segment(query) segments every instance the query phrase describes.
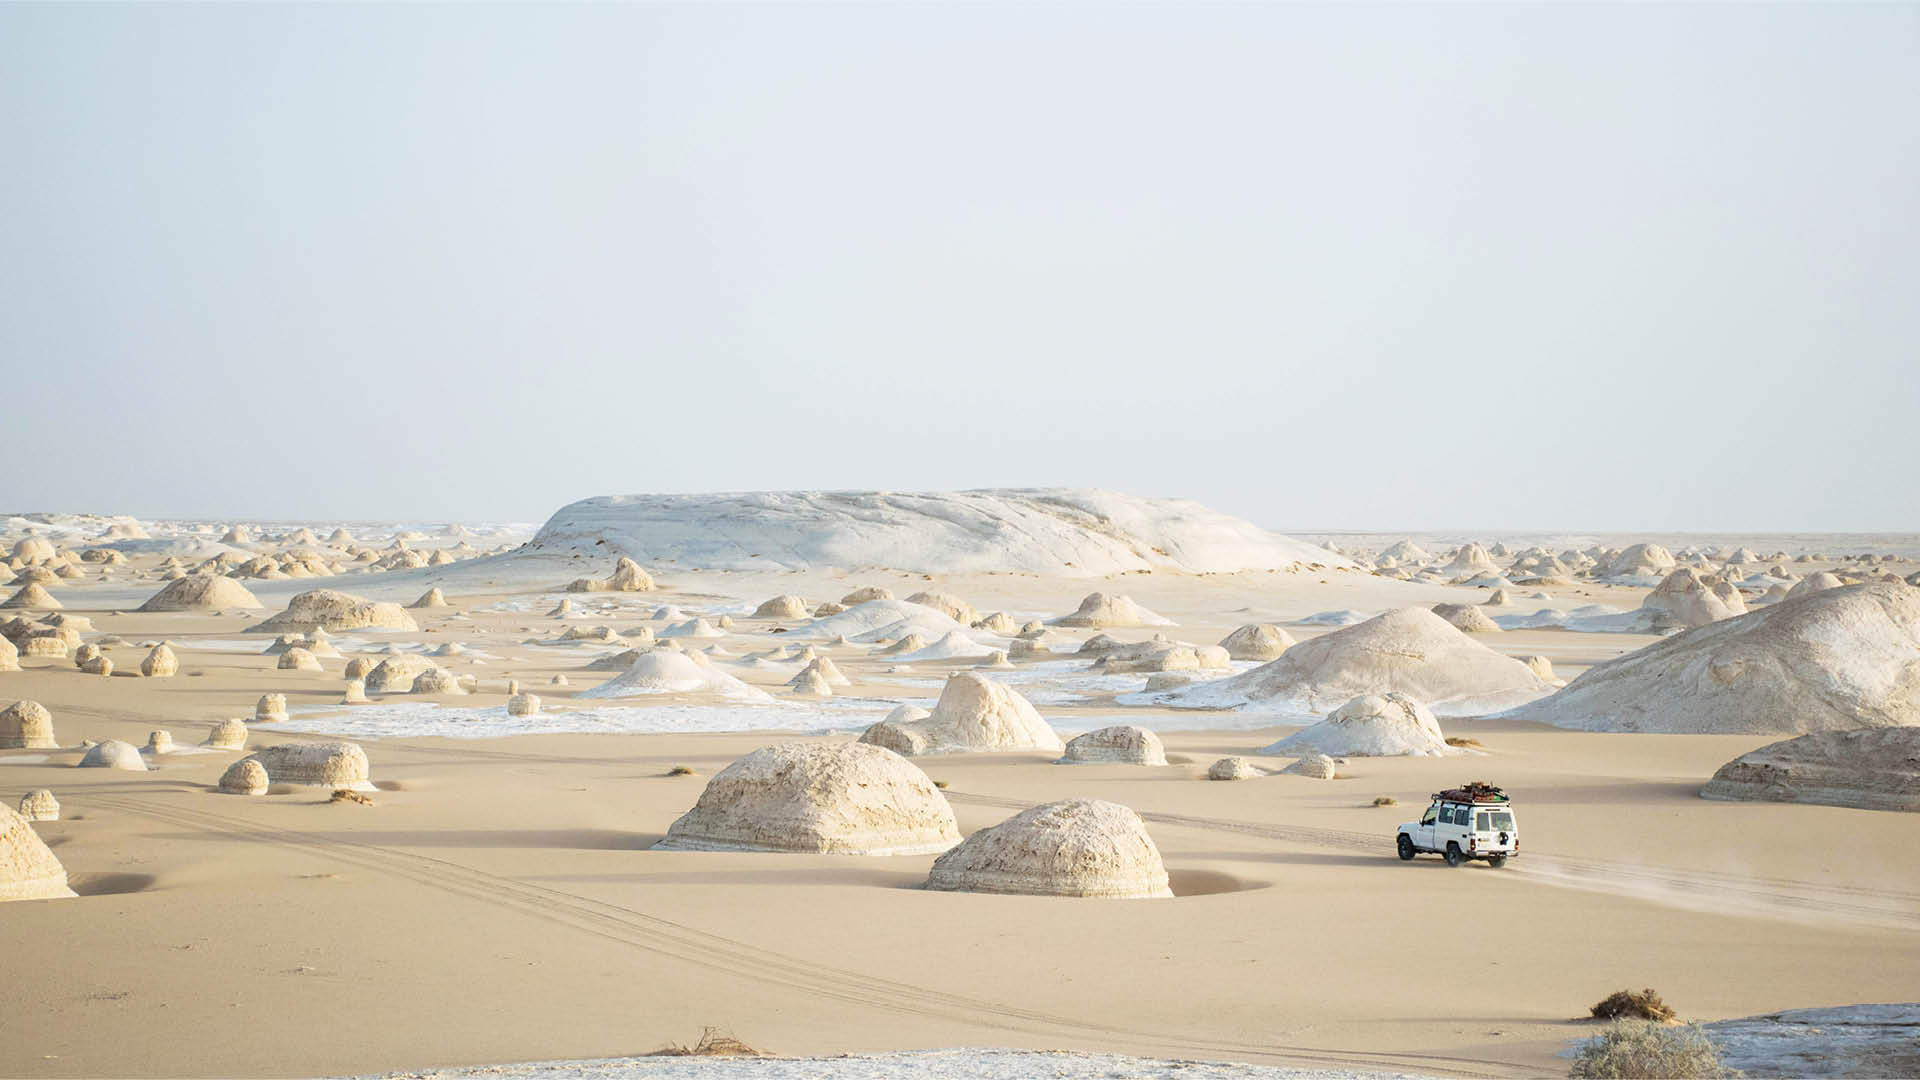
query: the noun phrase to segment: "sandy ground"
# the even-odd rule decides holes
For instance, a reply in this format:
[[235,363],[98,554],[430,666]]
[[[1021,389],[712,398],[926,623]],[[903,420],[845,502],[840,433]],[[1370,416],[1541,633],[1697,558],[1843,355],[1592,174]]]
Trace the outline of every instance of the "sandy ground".
[[[1098,795],[1141,810],[1173,876],[1176,900],[1112,902],[922,892],[931,859],[649,852],[715,770],[781,735],[716,733],[364,739],[380,789],[374,806],[330,805],[317,789],[248,800],[209,790],[233,754],[165,755],[147,775],[71,768],[77,752],[0,751],[0,799],[49,786],[65,804],[64,820],[36,826],[71,872],[81,899],[6,904],[0,920],[0,1075],[312,1075],[640,1054],[716,1025],[776,1053],[809,1055],[969,1046],[1056,1049],[1438,1075],[1554,1075],[1588,1005],[1615,988],[1655,986],[1689,1018],[1711,1020],[1781,1009],[1920,998],[1920,877],[1909,816],[1822,807],[1707,803],[1696,792],[1716,767],[1775,738],[1580,734],[1497,720],[1447,722],[1491,751],[1473,759],[1353,759],[1336,782],[1279,776],[1232,784],[1199,779],[1212,759],[1264,746],[1293,728],[1239,730],[1228,715],[1124,709],[1107,698],[1041,708],[1065,728],[1104,717],[1150,718],[1178,763],[1164,769],[1052,765],[1046,755],[1012,754],[923,759],[969,832],[1052,798]],[[144,739],[156,727],[191,745],[215,719],[248,714],[261,692],[286,692],[295,708],[338,701],[342,658],[315,674],[274,670],[273,658],[231,647],[249,620],[227,616],[118,614],[74,588],[58,594],[103,632],[179,645],[183,674],[170,680],[84,676],[67,661],[30,659],[0,679],[0,699],[35,698],[53,709],[59,739]],[[1343,575],[1152,575],[1099,583],[996,575],[938,582],[986,611],[1063,614],[1094,586],[1120,590],[1180,623],[1172,637],[1211,643],[1241,622],[1460,599],[1464,590]],[[465,643],[492,658],[445,662],[482,680],[480,693],[447,702],[499,707],[510,675],[563,711],[570,695],[608,676],[579,670],[588,654],[519,644],[555,632],[545,591],[449,589],[455,608],[423,614],[423,632],[392,640]],[[1502,870],[1393,857],[1394,826],[1419,814],[1428,792],[1480,777],[1517,795],[1524,854]],[[812,603],[872,582],[905,593],[930,584],[914,574],[663,574],[667,600],[697,612],[796,591]],[[1484,637],[1492,648],[1551,656],[1563,677],[1651,638],[1531,630]],[[259,584],[269,609],[315,585],[409,601],[425,587],[418,573]],[[832,651],[864,697],[913,697],[859,649]],[[1637,605],[1643,590],[1585,586],[1555,591],[1557,604]],[[736,652],[778,644],[766,620],[744,619],[724,645]],[[108,650],[124,672],[143,652],[132,645]],[[253,746],[283,738],[262,725]],[[929,680],[955,665],[918,665]]]

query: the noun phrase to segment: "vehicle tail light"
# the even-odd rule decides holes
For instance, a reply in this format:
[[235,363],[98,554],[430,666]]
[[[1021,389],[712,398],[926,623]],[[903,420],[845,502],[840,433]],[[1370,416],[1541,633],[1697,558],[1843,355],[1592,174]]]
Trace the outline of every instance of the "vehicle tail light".
[[1477,836],[1469,838],[1469,851],[1477,850]]

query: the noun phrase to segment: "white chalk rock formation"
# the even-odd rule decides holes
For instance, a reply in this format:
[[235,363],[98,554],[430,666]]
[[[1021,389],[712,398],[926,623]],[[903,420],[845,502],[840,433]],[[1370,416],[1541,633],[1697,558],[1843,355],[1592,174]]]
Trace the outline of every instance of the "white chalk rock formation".
[[272,693],[261,696],[256,705],[254,723],[278,722],[287,720],[287,702],[284,694]]
[[799,619],[807,617],[807,610],[804,600],[796,595],[788,594],[774,597],[760,604],[753,613],[757,617],[780,619]]
[[414,609],[444,608],[448,605],[442,590],[438,586],[430,588],[408,607]]
[[178,658],[167,644],[161,643],[153,648],[141,661],[140,670],[143,677],[161,678],[177,675],[179,668]]
[[103,768],[126,771],[148,771],[148,767],[138,748],[129,743],[118,740],[106,740],[87,749],[77,766],[85,768]]
[[875,600],[890,601],[895,599],[894,594],[890,590],[883,587],[869,586],[857,589],[849,593],[842,598],[840,603],[849,608]]
[[979,619],[979,613],[971,604],[948,592],[935,590],[916,593],[907,598],[908,603],[930,608],[952,619],[959,626],[967,626]]
[[317,589],[295,595],[285,610],[247,629],[251,632],[282,633],[287,632],[310,632],[319,628],[334,633],[363,629],[380,629],[418,631],[418,626],[399,604],[373,601],[333,590]]
[[250,733],[244,721],[237,718],[230,718],[213,724],[204,743],[209,748],[225,750],[239,750],[244,748]]
[[437,664],[429,657],[411,654],[396,654],[385,657],[368,672],[364,680],[366,693],[375,694],[393,694],[413,692],[418,678],[430,671],[438,670]]
[[942,612],[919,604],[887,599],[863,602],[839,614],[815,620],[792,630],[787,636],[795,640],[827,642],[842,637],[860,643],[899,639],[912,632],[930,640],[963,628],[961,624]]
[[525,693],[515,693],[509,697],[507,704],[507,711],[510,716],[521,717],[538,715],[541,705],[541,699],[536,695]]
[[772,701],[769,695],[731,676],[701,664],[688,654],[663,648],[642,654],[621,674],[596,687],[580,692],[579,698],[615,698],[645,694],[666,693],[714,694],[731,699],[761,702]]
[[693,808],[673,823],[657,848],[676,850],[789,852],[859,855],[918,855],[948,850],[961,840],[955,818],[945,799],[920,769],[887,749],[861,743],[795,743],[766,746],[733,762],[710,780]]
[[345,682],[341,704],[367,704],[369,700],[366,696],[364,679],[350,679]]
[[370,787],[370,768],[367,756],[359,745],[345,741],[284,744],[255,751],[245,759],[258,762],[274,782],[306,785],[362,789]]
[[559,510],[515,557],[548,560],[622,549],[649,561],[671,561],[688,568],[747,570],[881,567],[931,574],[1005,572],[1092,577],[1160,568],[1201,573],[1354,566],[1340,556],[1186,501],[1146,499],[1100,491],[1048,490],[998,490],[936,493],[878,492],[765,492],[733,494],[604,496],[576,502]]
[[1402,694],[1392,693],[1359,696],[1335,710],[1324,720],[1258,751],[1262,755],[1295,756],[1315,752],[1331,756],[1444,756],[1460,752],[1447,744],[1437,720],[1425,706]]
[[319,660],[311,651],[304,647],[295,646],[289,648],[279,656],[275,667],[281,670],[318,671],[324,670]]
[[927,883],[929,890],[1127,899],[1171,897],[1163,859],[1138,815],[1126,806],[1100,800],[1074,799],[1032,807],[997,825],[980,830],[935,861]]
[[1251,779],[1263,775],[1263,771],[1249,757],[1239,756],[1230,756],[1214,762],[1208,769],[1207,779],[1217,781],[1227,781]]
[[160,755],[172,753],[175,749],[173,738],[169,730],[156,730],[149,733],[149,741],[144,751],[152,755]]
[[1545,682],[1556,683],[1557,681],[1551,661],[1548,657],[1540,655],[1525,655],[1516,658],[1524,664],[1537,676]]
[[29,565],[50,562],[56,558],[56,550],[51,542],[39,535],[29,535],[16,542],[13,547],[11,555],[13,561],[23,565]]
[[1753,734],[1797,734],[1820,731],[1920,725],[1920,591],[1903,584],[1877,583],[1818,591],[1753,612],[1683,632],[1589,669],[1553,696],[1511,711],[1510,716],[1581,730],[1670,733]]
[[1309,753],[1281,770],[1284,775],[1298,775],[1316,779],[1335,779],[1337,774],[1336,762],[1330,757],[1319,753]]
[[826,679],[816,667],[809,665],[787,683],[788,688],[797,695],[823,698],[833,696],[833,689]]
[[1248,624],[1237,628],[1218,644],[1226,649],[1231,659],[1242,661],[1269,661],[1277,658],[1297,641],[1284,629],[1272,624]]
[[1641,609],[1656,616],[1655,625],[1670,624],[1685,628],[1694,628],[1745,613],[1748,609],[1739,591],[1730,583],[1715,575],[1702,576],[1693,569],[1683,567],[1673,571],[1644,599]]
[[259,609],[263,604],[239,581],[222,575],[206,573],[191,573],[173,580],[142,604],[138,610],[144,612],[201,611],[233,609]]
[[23,816],[0,804],[0,902],[72,897],[76,895],[68,886],[66,870]]
[[727,636],[725,632],[703,616],[672,625],[660,632],[659,637],[663,639],[684,638],[714,638]]
[[57,821],[60,817],[60,805],[53,793],[48,789],[41,788],[32,790],[24,794],[19,804],[19,814],[25,821]]
[[1625,549],[1595,568],[1595,577],[1606,579],[1621,578],[1645,578],[1665,575],[1676,566],[1676,558],[1666,549],[1656,544],[1635,544]]
[[54,735],[51,712],[43,705],[33,700],[17,700],[0,712],[0,749],[54,749],[59,747]]
[[1890,811],[1920,812],[1920,728],[1899,727],[1817,732],[1768,745],[1738,757],[1721,768],[1700,792],[1704,797],[1721,800],[1794,802]]
[[14,608],[44,610],[57,610],[64,606],[48,592],[44,586],[37,582],[29,582],[0,604],[0,608]]
[[266,795],[270,787],[270,777],[266,767],[255,757],[251,756],[234,762],[222,775],[218,783],[219,790],[225,793],[252,796]]
[[463,695],[468,692],[453,673],[436,666],[418,674],[413,681],[410,692],[414,694],[429,695]]
[[0,672],[11,672],[20,670],[18,649],[12,641],[4,636],[0,636]]
[[1399,692],[1448,715],[1463,715],[1511,706],[1540,696],[1551,688],[1521,662],[1488,649],[1426,608],[1408,608],[1393,611],[1290,647],[1280,658],[1242,674],[1173,691],[1162,699],[1176,707],[1239,708],[1318,716],[1360,695]]
[[1075,612],[1052,620],[1052,625],[1092,628],[1157,626],[1174,625],[1171,621],[1143,607],[1126,595],[1095,592],[1085,597]]
[[1477,543],[1469,542],[1458,549],[1450,562],[1439,569],[1442,574],[1451,577],[1464,575],[1468,576],[1498,571],[1498,566],[1492,559],[1486,549]]
[[640,592],[653,591],[656,587],[654,581],[636,561],[629,557],[621,556],[616,562],[613,572],[605,579],[578,578],[566,587],[566,591],[579,593],[590,592]]
[[1057,764],[1119,764],[1149,766],[1163,766],[1167,764],[1162,742],[1154,731],[1131,725],[1115,725],[1083,734],[1066,743],[1064,753]]
[[923,719],[900,722],[886,719],[869,727],[859,741],[882,746],[907,756],[949,753],[1030,750],[1062,751],[1062,741],[1025,698],[1003,684],[968,670],[950,676],[931,714]]
[[1457,629],[1465,633],[1480,633],[1501,632],[1501,627],[1477,605],[1454,604],[1442,603],[1433,606],[1432,610]]
[[1829,571],[1818,571],[1805,577],[1791,586],[1787,593],[1786,599],[1794,599],[1812,592],[1841,587],[1845,584],[1841,578]]

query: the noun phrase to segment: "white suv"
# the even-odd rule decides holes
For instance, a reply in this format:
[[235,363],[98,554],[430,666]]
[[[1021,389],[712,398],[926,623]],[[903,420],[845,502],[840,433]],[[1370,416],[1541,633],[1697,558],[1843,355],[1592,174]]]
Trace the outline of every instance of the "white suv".
[[1519,853],[1517,819],[1510,799],[1496,787],[1476,782],[1459,789],[1450,789],[1432,795],[1433,801],[1419,822],[1400,825],[1396,842],[1399,858],[1410,861],[1420,852],[1442,853],[1450,867],[1471,859],[1483,860],[1497,868]]

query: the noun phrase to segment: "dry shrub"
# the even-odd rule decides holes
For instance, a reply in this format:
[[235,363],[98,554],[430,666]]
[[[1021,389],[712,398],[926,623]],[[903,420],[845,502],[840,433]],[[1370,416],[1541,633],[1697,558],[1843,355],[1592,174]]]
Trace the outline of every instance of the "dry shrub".
[[1637,1019],[1661,1023],[1674,1023],[1678,1021],[1677,1013],[1663,1001],[1655,990],[1647,988],[1639,991],[1620,990],[1609,995],[1591,1008],[1591,1018],[1605,1020]]
[[1375,807],[1385,807],[1397,805],[1397,800],[1390,796],[1383,795],[1375,798],[1371,804]]
[[696,775],[695,771],[690,767],[682,765],[676,765],[669,770],[667,775],[672,777]]
[[1691,1025],[1672,1026],[1644,1020],[1626,1020],[1613,1023],[1606,1032],[1582,1045],[1567,1075],[1578,1080],[1615,1080],[1619,1078],[1659,1078],[1665,1080],[1738,1077],[1740,1073],[1721,1065],[1715,1046],[1698,1027]]
[[934,780],[933,783],[937,789],[946,790],[949,786],[947,781],[941,780]]
[[330,803],[343,803],[350,802],[372,807],[375,801],[363,793],[349,789],[335,789],[330,796]]
[[675,1043],[670,1043],[646,1056],[677,1057],[763,1057],[764,1053],[713,1026],[703,1027],[701,1038],[692,1046]]
[[1446,744],[1453,747],[1479,750],[1484,748],[1483,744],[1476,739],[1470,737],[1456,736],[1445,737]]

